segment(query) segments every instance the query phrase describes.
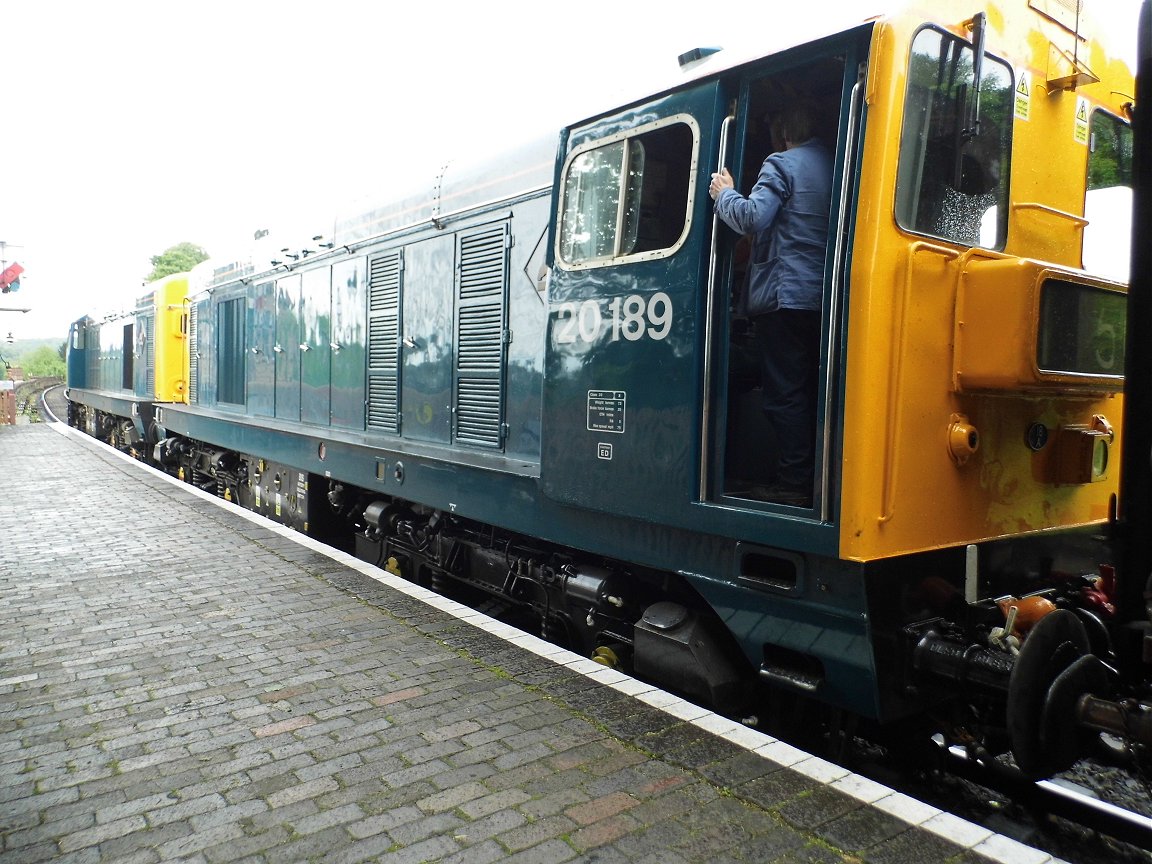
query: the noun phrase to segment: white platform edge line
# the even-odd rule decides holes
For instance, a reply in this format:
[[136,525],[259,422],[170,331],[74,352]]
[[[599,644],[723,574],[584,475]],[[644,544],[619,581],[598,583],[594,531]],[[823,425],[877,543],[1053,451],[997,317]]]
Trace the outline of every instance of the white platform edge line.
[[[926,804],[761,733],[757,733],[765,742],[757,747],[743,733],[713,731],[712,727],[732,721],[655,687],[637,694],[613,683],[605,683],[669,715],[688,722],[779,765],[798,772],[898,818],[912,826],[930,831],[965,849],[1002,864],[1068,864],[1061,859]],[[184,482],[104,444],[106,451],[134,466],[162,478],[177,487],[345,565],[374,580],[508,641],[513,641],[496,631],[507,626],[469,607],[459,604],[273,521]],[[558,655],[545,657],[595,680],[597,673],[610,669],[555,645]],[[60,434],[97,444],[103,443],[61,422],[49,422],[49,426]],[[429,596],[466,611],[460,614],[431,601]]]

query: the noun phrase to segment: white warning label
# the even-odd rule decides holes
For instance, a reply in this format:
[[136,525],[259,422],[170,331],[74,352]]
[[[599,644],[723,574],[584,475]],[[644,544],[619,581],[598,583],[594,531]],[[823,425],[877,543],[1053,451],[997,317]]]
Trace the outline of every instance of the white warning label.
[[587,397],[587,430],[592,431],[598,431],[622,434],[625,430],[626,398],[626,392],[620,391],[590,390]]

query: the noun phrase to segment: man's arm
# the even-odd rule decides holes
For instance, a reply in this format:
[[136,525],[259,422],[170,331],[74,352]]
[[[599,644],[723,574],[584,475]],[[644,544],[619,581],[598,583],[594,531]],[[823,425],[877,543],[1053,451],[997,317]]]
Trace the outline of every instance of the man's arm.
[[745,197],[736,192],[731,176],[725,168],[720,174],[713,174],[709,191],[715,201],[715,212],[731,228],[741,234],[753,234],[764,230],[771,225],[789,193],[788,183],[773,158],[769,157],[762,167],[757,182],[749,196]]

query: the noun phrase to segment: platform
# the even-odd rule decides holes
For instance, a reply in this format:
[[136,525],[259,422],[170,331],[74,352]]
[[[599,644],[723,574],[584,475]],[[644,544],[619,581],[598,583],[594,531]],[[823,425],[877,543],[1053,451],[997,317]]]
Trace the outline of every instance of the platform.
[[0,861],[5,862],[388,862],[709,862],[1050,862],[1050,855],[988,831],[509,627],[193,489],[56,424],[0,428],[0,600]]

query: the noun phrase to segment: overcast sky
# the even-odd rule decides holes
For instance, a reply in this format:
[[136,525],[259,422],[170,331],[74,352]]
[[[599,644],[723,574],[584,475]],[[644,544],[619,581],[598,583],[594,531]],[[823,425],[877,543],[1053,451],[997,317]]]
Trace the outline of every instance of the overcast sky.
[[[301,214],[314,214],[320,231],[353,198],[386,199],[389,186],[413,187],[447,159],[557,128],[636,90],[627,81],[674,79],[677,54],[693,46],[743,43],[756,27],[779,28],[778,9],[796,14],[796,3],[662,0],[585,0],[571,4],[500,0],[481,3],[261,0],[62,0],[20,0],[0,5],[3,129],[0,147],[0,240],[8,243],[4,257],[28,268],[20,292],[3,296],[0,306],[31,306],[30,314],[0,312],[0,332],[20,338],[65,337],[69,320],[126,305],[140,290],[151,256],[181,241],[194,242],[219,256],[241,247],[256,229],[303,222]],[[870,3],[854,0],[809,0],[801,6],[808,26],[846,8],[858,17]],[[1131,39],[1138,0],[1096,0],[1096,8],[1114,10],[1109,25]]]

